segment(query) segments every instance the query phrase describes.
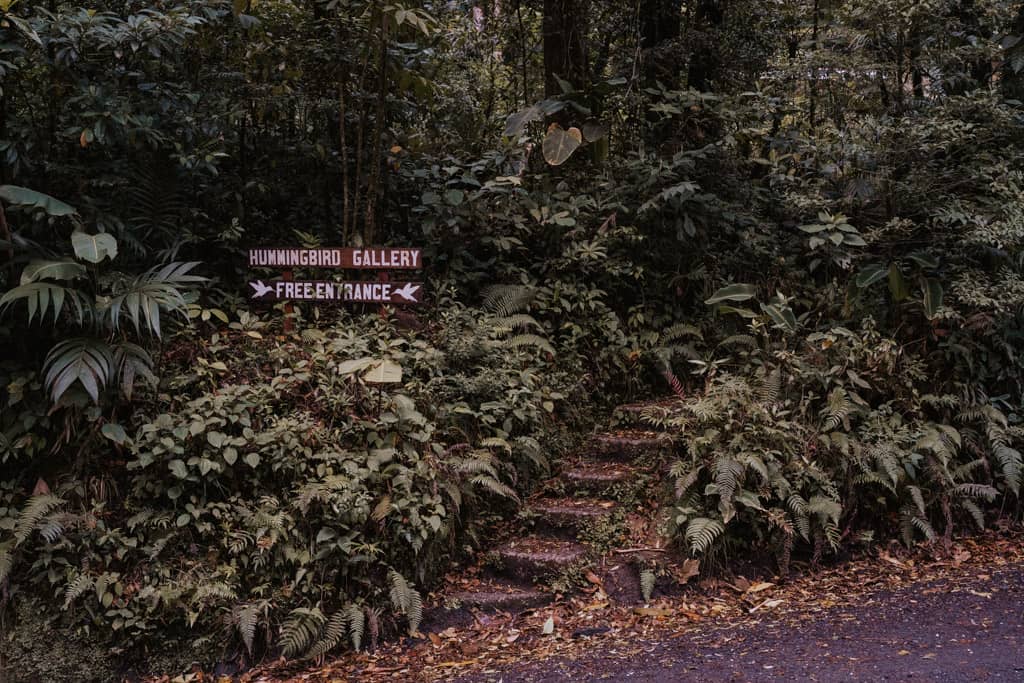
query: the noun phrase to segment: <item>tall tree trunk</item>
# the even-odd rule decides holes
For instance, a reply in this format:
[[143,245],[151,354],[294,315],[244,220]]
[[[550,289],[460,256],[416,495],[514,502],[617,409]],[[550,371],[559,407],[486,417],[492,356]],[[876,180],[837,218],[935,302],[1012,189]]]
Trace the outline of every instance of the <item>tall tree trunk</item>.
[[545,80],[545,96],[550,97],[561,95],[563,90],[558,81],[559,78],[569,83],[575,88],[580,89],[586,87],[587,70],[585,36],[584,26],[586,5],[585,0],[544,0],[543,33],[543,49]]
[[642,0],[640,8],[640,45],[643,56],[643,70],[644,80],[650,82],[657,80],[672,88],[678,85],[677,61],[659,49],[667,42],[678,39],[680,35],[682,14],[682,0]]
[[1011,38],[1015,38],[1017,42],[1008,48],[1005,52],[1005,61],[1002,67],[1001,80],[1003,93],[1006,98],[1011,99],[1024,100],[1024,66],[1019,70],[1014,70],[1014,61],[1024,59],[1024,2],[1021,2],[1018,7],[1017,15],[1010,29]]
[[717,39],[715,33],[724,24],[725,14],[723,0],[698,0],[693,20],[693,24],[705,34],[698,49],[691,56],[688,71],[688,77],[687,82],[690,87],[702,92],[711,91],[714,83],[718,78],[721,65],[721,58],[715,46]]

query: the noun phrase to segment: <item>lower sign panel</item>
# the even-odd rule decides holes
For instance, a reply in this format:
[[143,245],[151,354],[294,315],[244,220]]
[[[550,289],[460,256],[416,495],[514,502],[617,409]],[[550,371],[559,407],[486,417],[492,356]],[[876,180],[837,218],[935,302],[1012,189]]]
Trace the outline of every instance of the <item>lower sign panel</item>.
[[400,282],[377,282],[295,281],[275,280],[266,282],[258,280],[249,282],[252,293],[251,299],[265,301],[288,300],[333,302],[354,302],[413,305],[422,303],[422,283]]

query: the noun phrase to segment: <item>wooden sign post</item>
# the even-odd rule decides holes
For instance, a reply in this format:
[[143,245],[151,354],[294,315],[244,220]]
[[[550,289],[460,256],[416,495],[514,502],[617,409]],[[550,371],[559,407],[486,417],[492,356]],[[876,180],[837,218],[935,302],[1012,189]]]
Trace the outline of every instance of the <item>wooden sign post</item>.
[[[251,299],[259,301],[298,301],[376,303],[383,305],[415,305],[423,303],[423,284],[419,282],[392,282],[387,273],[392,270],[418,270],[422,268],[422,254],[419,248],[384,247],[367,249],[355,248],[262,248],[249,250],[249,266],[253,268],[282,268],[282,278],[278,280],[255,279],[249,282]],[[370,281],[293,280],[294,268],[369,269],[378,270],[378,281]],[[285,321],[285,330],[290,332],[290,320]]]

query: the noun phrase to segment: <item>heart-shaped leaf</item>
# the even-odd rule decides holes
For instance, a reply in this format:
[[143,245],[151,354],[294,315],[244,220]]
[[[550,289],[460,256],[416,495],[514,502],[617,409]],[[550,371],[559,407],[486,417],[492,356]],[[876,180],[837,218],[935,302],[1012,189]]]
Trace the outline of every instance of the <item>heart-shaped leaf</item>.
[[105,258],[114,259],[118,252],[117,241],[113,236],[107,233],[92,235],[78,231],[71,234],[71,241],[76,257],[91,263],[98,263]]
[[547,163],[554,166],[562,165],[581,145],[582,135],[578,129],[573,128],[567,131],[557,124],[552,124],[542,144],[543,155]]

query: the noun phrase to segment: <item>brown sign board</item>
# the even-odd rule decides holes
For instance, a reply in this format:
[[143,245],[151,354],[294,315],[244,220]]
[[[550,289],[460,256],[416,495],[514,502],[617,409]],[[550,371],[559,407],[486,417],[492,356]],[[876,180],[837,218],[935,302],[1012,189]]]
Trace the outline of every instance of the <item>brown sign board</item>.
[[350,269],[392,270],[397,269],[413,270],[422,268],[421,250],[417,248],[384,247],[380,248],[318,248],[314,249],[296,248],[261,248],[249,250],[249,267],[283,268],[288,269],[307,267]]
[[416,305],[422,303],[422,283],[369,281],[353,282],[323,281],[297,281],[273,280],[266,282],[258,280],[249,282],[252,292],[252,299],[262,301],[292,300],[301,301],[342,302]]

